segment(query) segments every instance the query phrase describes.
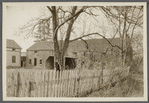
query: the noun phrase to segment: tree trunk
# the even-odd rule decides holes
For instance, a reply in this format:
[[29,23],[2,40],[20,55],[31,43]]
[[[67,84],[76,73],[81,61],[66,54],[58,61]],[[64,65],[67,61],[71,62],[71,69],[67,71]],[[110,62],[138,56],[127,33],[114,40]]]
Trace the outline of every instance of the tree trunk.
[[[75,20],[73,19],[71,19],[68,26],[65,39],[64,44],[62,50],[61,48],[59,55],[60,53],[59,57],[59,61],[60,69],[63,70],[65,69],[65,57],[64,56],[66,52],[69,45],[69,41],[72,28],[73,24]],[[72,15],[74,15],[77,8],[75,5],[72,10]]]
[[57,16],[56,7],[54,6],[50,7],[52,8],[52,12],[51,10],[52,15],[53,29],[53,35],[54,49],[54,69],[58,70],[59,69],[58,66],[58,62],[59,52],[59,48],[58,44],[57,35],[59,33],[55,32],[55,31],[58,25],[58,20]]
[[62,54],[59,58],[59,62],[60,70],[65,70],[65,58]]
[[[57,35],[58,33],[58,31],[56,30],[58,26],[58,19],[59,21],[57,12],[56,7],[57,6],[52,6],[50,10],[52,14],[52,17],[53,21],[52,19],[53,25],[53,34],[54,50],[54,68],[57,70],[64,70],[65,68],[65,58],[64,56],[66,52],[69,45],[70,34],[71,34],[73,24],[75,20],[73,17],[70,21],[71,22],[67,22],[69,23],[68,26],[66,33],[66,35],[63,47],[61,48],[59,47]],[[74,6],[72,10],[72,16],[74,16],[77,9],[77,6]]]

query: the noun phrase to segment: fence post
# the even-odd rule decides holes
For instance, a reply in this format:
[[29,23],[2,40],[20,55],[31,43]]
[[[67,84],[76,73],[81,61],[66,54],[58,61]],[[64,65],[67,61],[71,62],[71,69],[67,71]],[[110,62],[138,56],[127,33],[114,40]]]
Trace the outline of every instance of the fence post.
[[58,71],[60,72],[60,74],[59,81],[60,79],[59,83],[60,89],[59,88],[60,92],[59,94],[61,98],[62,96],[62,71]]
[[17,78],[17,87],[16,87],[17,89],[16,93],[17,91],[16,96],[17,97],[19,97],[20,93],[21,81],[20,73],[18,71]]
[[73,69],[73,80],[72,78],[73,82],[73,86],[72,84],[73,88],[73,93],[72,94],[74,98],[75,93],[74,89],[75,91],[75,71]]
[[49,78],[50,82],[50,85],[49,96],[52,97],[52,82],[53,84],[52,79],[52,71],[50,71],[50,80]]
[[65,80],[66,72],[67,71],[63,70],[63,97],[65,97],[65,84],[66,78]]
[[67,90],[68,90],[67,94],[69,97],[70,93],[70,77],[71,73],[70,75],[70,70],[66,70],[68,71],[68,80],[67,84],[68,82],[67,86]]
[[77,70],[75,70],[75,96],[77,96]]
[[63,93],[64,89],[64,74],[65,76],[64,71],[61,71],[62,75],[62,79],[61,77],[62,81],[61,88],[61,96],[64,97],[64,91]]
[[59,71],[54,72],[56,73],[56,74],[55,78],[56,77],[55,81],[56,79],[55,88],[55,97],[58,97],[58,79],[59,75],[58,77],[59,73],[58,74]]
[[55,97],[55,75],[56,77],[55,73],[56,75],[56,70],[53,70],[53,97]]
[[42,80],[41,75],[41,71],[37,73],[39,78],[38,81],[39,79],[39,83],[38,92],[38,97],[41,97],[42,85]]
[[49,70],[47,73],[47,92],[46,97],[49,97]]
[[72,70],[69,70],[69,88],[70,86],[69,91],[69,96],[72,96]]

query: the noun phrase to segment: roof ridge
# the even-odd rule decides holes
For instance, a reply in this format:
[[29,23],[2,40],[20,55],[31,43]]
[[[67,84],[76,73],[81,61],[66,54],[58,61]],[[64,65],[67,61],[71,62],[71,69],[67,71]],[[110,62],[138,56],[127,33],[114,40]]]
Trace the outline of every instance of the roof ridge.
[[18,44],[15,40],[11,39],[6,39],[7,46],[5,47],[11,48],[22,49],[20,45],[18,45]]
[[35,43],[26,50],[51,50],[53,48],[52,45],[49,45],[50,42],[48,41],[39,41]]
[[[107,40],[106,40],[103,38],[97,38],[93,39],[89,39],[85,40],[88,44],[90,50],[91,48],[91,50],[96,48],[97,49],[99,50],[104,48],[110,45]],[[35,43],[26,50],[54,50],[54,45],[53,41],[39,41]],[[69,43],[68,52],[69,50],[72,51],[81,51],[86,49],[86,43],[81,40],[77,40]],[[113,45],[114,44],[119,42],[120,38],[113,38],[115,39],[111,38],[108,38],[108,40],[112,40]],[[102,42],[103,40],[103,44]]]

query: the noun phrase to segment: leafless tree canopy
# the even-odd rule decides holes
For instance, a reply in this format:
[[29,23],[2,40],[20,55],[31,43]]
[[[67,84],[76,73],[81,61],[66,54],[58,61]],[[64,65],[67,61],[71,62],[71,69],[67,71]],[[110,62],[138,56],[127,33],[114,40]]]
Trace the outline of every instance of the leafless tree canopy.
[[[45,18],[39,18],[34,21],[31,21],[28,25],[22,26],[24,27],[20,29],[26,31],[26,36],[29,36],[31,33],[38,40],[43,40],[52,39],[54,44],[54,52],[55,68],[57,62],[62,70],[65,68],[64,61],[64,56],[66,52],[70,42],[72,42],[79,39],[82,40],[88,45],[83,38],[87,37],[91,37],[92,35],[96,35],[103,38],[108,41],[109,44],[113,47],[115,47],[121,50],[122,54],[122,62],[125,64],[124,62],[128,55],[130,56],[130,52],[132,52],[133,51],[129,48],[133,48],[131,43],[134,43],[138,41],[137,37],[134,35],[137,35],[136,31],[137,32],[141,30],[143,26],[143,6],[66,6],[68,7],[60,6],[46,6],[46,7],[49,11],[49,17]],[[115,45],[114,45],[107,39],[105,35],[98,32],[98,31],[94,30],[94,32],[88,32],[86,35],[86,32],[81,32],[83,33],[79,35],[81,36],[70,40],[71,36],[78,33],[79,32],[76,33],[77,30],[76,25],[81,21],[83,21],[86,27],[85,20],[82,19],[84,15],[88,15],[98,22],[98,17],[99,17],[101,12],[102,12],[113,30],[114,34],[113,32],[112,38],[120,37],[122,44],[121,46]],[[91,24],[97,27],[97,25],[93,23]],[[104,29],[99,26],[98,29]],[[84,27],[82,31],[85,31],[85,27]],[[137,44],[140,45],[141,41]],[[98,14],[98,11],[102,11],[100,12]],[[58,41],[61,40],[61,42]]]

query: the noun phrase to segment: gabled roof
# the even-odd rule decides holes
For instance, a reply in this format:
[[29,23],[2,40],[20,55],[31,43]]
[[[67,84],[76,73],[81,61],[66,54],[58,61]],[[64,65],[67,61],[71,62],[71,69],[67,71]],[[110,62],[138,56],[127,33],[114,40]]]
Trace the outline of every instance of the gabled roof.
[[[78,52],[85,51],[87,50],[87,46],[88,44],[88,49],[91,51],[95,50],[98,51],[102,51],[106,49],[106,48],[112,46],[104,39],[87,39],[89,40],[85,40],[86,42],[85,44],[85,42],[81,40],[79,40],[72,42],[69,43],[69,46],[67,50],[73,52]],[[28,50],[54,50],[54,46],[52,41],[48,42],[50,41],[39,41],[37,42],[27,49]],[[108,39],[114,46],[115,44],[118,45],[120,44],[120,39],[118,38],[114,38],[112,41],[112,39]]]
[[[107,49],[105,48],[111,47],[111,46],[107,40],[103,39],[87,39],[89,40],[85,40],[85,42],[82,40],[78,40],[70,43],[68,49],[70,51],[75,52],[86,51],[88,46],[88,50],[91,51],[103,51]],[[113,44],[111,45],[116,45],[120,46],[120,38],[113,38],[115,39],[109,38],[108,40]]]
[[47,41],[39,41],[37,42],[27,49],[28,50],[53,50],[54,48],[53,42]]
[[5,41],[7,42],[7,46],[5,47],[10,48],[21,49],[21,48],[14,40],[8,39]]

